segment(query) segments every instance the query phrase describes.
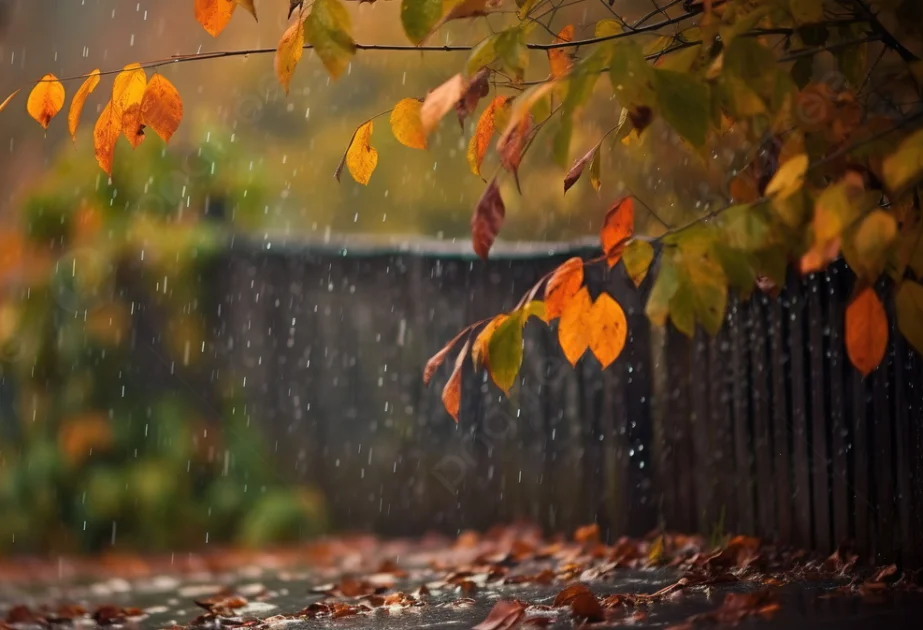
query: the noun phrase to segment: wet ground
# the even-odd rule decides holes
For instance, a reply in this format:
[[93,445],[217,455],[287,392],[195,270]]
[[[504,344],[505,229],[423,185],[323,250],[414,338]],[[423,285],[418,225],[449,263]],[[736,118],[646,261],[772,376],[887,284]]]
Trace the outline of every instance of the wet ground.
[[196,628],[240,627],[271,628],[476,628],[483,630],[522,628],[623,627],[684,629],[729,626],[800,629],[923,628],[923,594],[914,575],[886,567],[857,570],[845,552],[820,561],[763,547],[751,539],[735,539],[720,549],[708,549],[699,539],[669,537],[604,545],[591,539],[578,542],[546,541],[525,530],[511,530],[493,539],[472,536],[454,541],[383,544],[364,539],[316,553],[291,555],[290,562],[250,562],[229,570],[193,568],[172,576],[164,566],[132,566],[127,577],[67,577],[68,567],[61,566],[62,579],[44,576],[36,582],[11,579],[8,566],[0,587],[0,619],[15,628],[109,625],[156,629],[177,626]]

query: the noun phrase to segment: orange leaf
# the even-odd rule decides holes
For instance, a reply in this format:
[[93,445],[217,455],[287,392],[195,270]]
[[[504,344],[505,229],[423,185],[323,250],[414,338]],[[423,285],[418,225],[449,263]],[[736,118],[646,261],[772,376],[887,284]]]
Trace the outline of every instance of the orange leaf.
[[501,164],[506,170],[513,174],[517,189],[521,191],[518,175],[518,170],[528,138],[533,128],[533,121],[531,113],[522,118],[512,133],[504,135],[498,140],[497,149]]
[[168,142],[179,126],[183,116],[183,105],[180,95],[172,83],[160,74],[155,74],[148,84],[141,102],[141,119],[144,125],[149,126],[164,142]]
[[96,158],[100,166],[111,177],[115,146],[121,132],[121,117],[117,116],[111,100],[110,100],[101,113],[94,128],[94,145]]
[[237,4],[234,0],[195,0],[194,12],[196,19],[211,36],[216,37],[223,31],[230,21]]
[[434,89],[426,96],[420,112],[421,123],[425,134],[429,134],[437,125],[442,118],[456,105],[463,95],[467,87],[464,77],[460,74],[456,74],[441,85]]
[[608,265],[611,269],[619,261],[625,245],[632,236],[634,231],[634,214],[633,201],[629,196],[614,203],[607,212],[600,235],[602,248],[606,256]]
[[477,205],[471,223],[473,248],[479,257],[486,261],[490,250],[505,218],[505,206],[495,177],[488,185]]
[[423,131],[420,118],[421,102],[414,98],[404,98],[394,105],[390,118],[390,124],[395,138],[404,145],[411,148],[426,149],[427,145],[426,136]]
[[494,317],[481,331],[475,339],[472,349],[472,357],[475,369],[482,365],[488,365],[489,361],[489,354],[488,350],[490,340],[494,332],[509,316],[508,314],[501,314]]
[[46,130],[51,120],[63,107],[66,95],[64,85],[52,74],[46,74],[35,86],[28,97],[27,110],[30,116],[38,122]]
[[578,257],[573,257],[561,264],[554,272],[546,284],[545,291],[546,322],[562,315],[567,304],[580,289],[583,284],[584,277],[583,260]]
[[480,175],[480,168],[489,146],[492,137],[496,129],[495,114],[497,109],[504,107],[510,101],[508,96],[496,96],[481,115],[476,125],[474,133],[470,139],[467,151],[467,157],[470,168],[475,175]]
[[455,337],[440,350],[428,360],[424,368],[423,379],[424,384],[428,385],[434,373],[442,364],[458,340],[458,337]]
[[100,70],[95,68],[87,77],[78,90],[74,95],[68,115],[68,128],[73,140],[76,141],[76,134],[80,119],[83,107],[88,96],[93,92],[100,82]]
[[139,103],[133,103],[122,113],[122,129],[123,133],[133,148],[137,148],[144,140],[144,126],[141,120],[141,107]]
[[[559,78],[567,74],[570,70],[573,62],[571,57],[566,48],[558,48],[548,50],[548,55],[551,74],[553,78]],[[563,27],[554,39],[553,44],[569,42],[573,41],[574,31],[574,25],[568,25]]]
[[112,94],[113,113],[121,119],[121,130],[134,148],[140,143],[139,136],[143,137],[141,130],[141,105],[147,86],[147,80],[146,73],[139,64],[135,63],[125,66],[114,80]]
[[873,287],[866,286],[856,294],[846,309],[845,320],[845,333],[847,353],[854,366],[865,376],[872,372],[883,360],[887,348],[888,338],[888,324],[886,312]]
[[0,112],[2,112],[19,92],[22,88],[18,88],[7,97],[0,105]]
[[558,332],[559,342],[567,360],[574,366],[589,346],[591,324],[589,320],[592,303],[587,289],[584,285],[567,303],[560,317]]
[[604,369],[617,359],[624,347],[627,337],[627,320],[623,309],[615,300],[606,293],[602,293],[598,297],[592,308],[588,319],[590,324],[589,347]]
[[469,337],[456,358],[453,371],[442,392],[442,399],[444,406],[456,422],[459,423],[459,417],[461,397],[461,370],[471,342]]
[[294,22],[285,32],[279,42],[274,59],[274,67],[276,75],[286,94],[288,94],[292,76],[303,54],[305,34],[304,27],[304,21],[299,19]]

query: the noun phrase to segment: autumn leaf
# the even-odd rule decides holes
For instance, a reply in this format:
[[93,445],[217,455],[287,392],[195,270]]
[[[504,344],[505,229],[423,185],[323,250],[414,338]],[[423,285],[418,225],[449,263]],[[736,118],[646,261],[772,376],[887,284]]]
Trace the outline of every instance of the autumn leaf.
[[874,283],[884,270],[888,255],[898,236],[898,226],[895,217],[887,211],[877,209],[868,214],[862,221],[851,237],[846,239],[843,245],[843,253],[847,262],[857,275],[863,278],[870,283]]
[[590,328],[588,338],[588,347],[600,363],[604,370],[616,360],[624,348],[627,337],[627,320],[623,309],[612,297],[605,293],[601,293],[594,303],[587,318]]
[[94,128],[94,146],[96,158],[99,166],[111,177],[115,145],[121,133],[122,119],[110,100],[103,109]]
[[480,168],[490,144],[491,139],[496,129],[496,110],[506,107],[510,97],[504,96],[496,96],[480,116],[476,125],[474,133],[469,142],[466,156],[471,170],[474,174],[480,176]]
[[606,257],[608,265],[611,269],[620,260],[623,250],[629,238],[633,237],[634,229],[634,212],[633,201],[631,197],[625,197],[613,204],[607,212],[600,234],[601,245]]
[[183,104],[180,96],[174,85],[170,81],[160,74],[155,74],[147,85],[140,106],[142,123],[153,130],[164,142],[168,142],[177,130],[183,117]]
[[346,69],[356,49],[351,33],[351,21],[347,10],[339,0],[315,0],[312,6],[311,11],[305,22],[305,35],[325,67],[333,78],[338,78]]
[[498,139],[497,150],[502,166],[513,175],[517,188],[521,192],[518,171],[527,142],[533,128],[533,122],[530,114],[520,120],[518,127],[511,133],[505,135]]
[[665,325],[670,313],[670,304],[679,287],[679,274],[674,255],[665,252],[661,257],[661,262],[659,271],[656,275],[652,289],[645,308],[645,312],[651,322],[656,325],[661,327]]
[[425,134],[429,135],[435,128],[443,117],[459,102],[468,84],[460,73],[455,75],[433,90],[425,98],[420,113],[421,123]]
[[255,0],[235,0],[237,5],[239,5],[251,14],[258,23],[258,18],[256,9],[255,4]]
[[486,619],[472,628],[472,630],[510,630],[516,627],[525,615],[526,608],[522,603],[515,601],[499,600],[491,610]]
[[477,369],[482,365],[489,365],[489,343],[492,336],[496,329],[510,316],[504,313],[496,316],[482,329],[475,339],[472,349],[472,358],[475,369]]
[[804,182],[804,177],[809,164],[809,160],[807,154],[800,154],[789,159],[781,165],[766,187],[765,192],[766,196],[773,196],[783,200],[790,197],[802,189]]
[[426,149],[427,145],[426,136],[423,130],[420,114],[422,103],[418,99],[406,98],[398,102],[393,109],[390,118],[391,129],[396,139],[404,145],[411,148]]
[[490,337],[488,344],[488,360],[487,367],[493,382],[507,395],[514,384],[522,362],[523,352],[523,315],[522,311],[516,311],[499,324]]
[[284,33],[279,42],[274,58],[274,67],[276,75],[286,94],[288,94],[291,80],[297,66],[303,54],[305,37],[305,29],[303,20],[296,20]]
[[195,0],[194,10],[195,18],[211,36],[216,37],[223,31],[230,21],[237,4],[234,0]]
[[574,366],[589,346],[591,326],[589,320],[592,303],[586,286],[580,288],[566,304],[561,314],[558,329],[559,343],[568,361]]
[[442,0],[402,0],[401,7],[401,23],[408,38],[413,44],[418,45],[423,42],[442,16],[444,4]]
[[[565,194],[579,179],[582,175],[587,165],[596,162],[597,166],[597,173],[596,180],[598,183],[598,164],[600,145],[598,144],[580,158],[576,160],[566,174],[564,180],[564,190]],[[594,184],[594,188],[598,188]]]
[[598,193],[601,188],[601,178],[600,174],[601,166],[601,158],[600,151],[598,148],[594,153],[593,158],[591,162],[589,175],[592,188]]
[[847,352],[851,362],[863,376],[867,376],[881,363],[887,350],[888,336],[888,324],[886,312],[874,289],[870,286],[863,286],[856,294],[847,307],[845,317],[845,336]]
[[457,423],[459,422],[459,417],[461,397],[461,373],[465,358],[469,350],[471,342],[469,338],[463,346],[456,359],[453,370],[443,390],[441,397],[445,408]]
[[[565,76],[570,70],[573,64],[572,57],[566,48],[554,48],[548,50],[548,58],[552,78],[559,78]],[[573,25],[567,25],[560,30],[552,42],[556,44],[570,42],[573,40],[575,30]]]
[[559,83],[555,81],[545,81],[539,85],[530,88],[515,98],[512,105],[509,118],[498,141],[498,146],[509,142],[507,137],[517,132],[520,128],[524,119],[531,117],[533,108],[539,102],[547,98]]
[[636,239],[632,239],[627,245],[623,252],[622,258],[627,272],[636,287],[639,287],[646,277],[653,259],[654,253],[652,245],[647,241]]
[[920,129],[903,139],[895,151],[886,157],[883,163],[883,175],[890,192],[896,196],[908,188],[923,177],[923,129]]
[[74,95],[68,114],[68,128],[73,140],[76,141],[76,134],[80,119],[83,107],[88,96],[93,92],[100,82],[100,69],[95,69],[90,73]]
[[133,103],[122,113],[122,131],[129,143],[133,149],[137,148],[144,140],[144,126],[141,120],[141,110],[140,103]]
[[423,381],[425,385],[428,385],[436,370],[441,366],[464,332],[463,332],[451,340],[447,344],[428,360],[424,368],[423,375]]
[[147,83],[146,73],[140,64],[134,63],[125,66],[114,80],[112,93],[113,115],[121,117],[121,131],[135,149],[143,138],[140,106],[146,91]]
[[415,43],[421,43],[448,21],[486,15],[487,11],[487,7],[491,2],[491,0],[458,0],[443,17],[436,22],[421,41]]
[[344,162],[355,181],[366,186],[378,163],[378,151],[370,145],[370,140],[373,129],[373,122],[369,120],[360,126],[355,132],[336,172],[335,176],[338,182]]
[[505,218],[505,206],[500,193],[496,177],[487,186],[475,209],[471,222],[472,240],[474,250],[481,259],[486,261],[490,250]]
[[489,84],[490,70],[487,68],[481,68],[467,84],[455,106],[456,111],[460,126],[464,129],[464,122],[467,118],[476,108],[479,101],[489,93]]
[[64,85],[52,74],[46,74],[33,88],[27,100],[27,110],[30,116],[38,122],[46,130],[50,122],[60,111],[63,107],[66,95]]
[[7,97],[0,105],[0,113],[6,108],[16,95],[20,92],[21,88],[18,88]]
[[560,316],[569,302],[580,289],[584,280],[583,260],[578,257],[573,257],[561,264],[550,277],[545,287],[545,297],[546,319],[548,321]]
[[661,116],[682,136],[696,147],[701,147],[705,142],[711,114],[711,104],[709,87],[707,83],[690,74],[669,70],[655,69],[653,83]]

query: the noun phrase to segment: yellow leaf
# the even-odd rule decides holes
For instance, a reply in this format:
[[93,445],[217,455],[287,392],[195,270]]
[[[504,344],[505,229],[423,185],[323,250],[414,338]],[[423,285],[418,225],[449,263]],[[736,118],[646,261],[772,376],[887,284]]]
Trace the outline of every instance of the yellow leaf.
[[847,353],[854,366],[865,376],[874,370],[883,360],[887,348],[888,336],[888,322],[885,310],[873,288],[866,286],[854,297],[846,309],[845,320],[845,333]]
[[606,293],[602,293],[597,298],[590,311],[588,322],[590,326],[588,347],[605,370],[623,351],[627,337],[627,320],[623,309],[613,298]]
[[377,166],[378,152],[370,144],[370,140],[373,129],[373,121],[368,121],[359,127],[355,133],[345,156],[346,165],[354,179],[360,184],[367,185],[373,172]]
[[490,340],[494,332],[510,315],[505,314],[501,314],[494,317],[481,331],[476,338],[471,350],[474,367],[478,369],[480,365],[488,365],[489,361],[489,346]]
[[461,73],[455,75],[433,90],[425,97],[420,113],[421,122],[424,133],[428,135],[438,124],[441,119],[453,108],[463,95],[467,84]]
[[255,0],[236,0],[236,4],[240,5],[244,9],[252,15],[257,22],[258,20],[257,12],[255,5]]
[[122,118],[117,115],[111,101],[109,101],[99,116],[94,129],[94,145],[96,158],[100,166],[111,177],[113,159],[116,143],[121,133]]
[[285,32],[280,40],[274,59],[274,67],[276,75],[286,94],[288,94],[292,76],[303,54],[304,46],[304,22],[299,19],[294,22]]
[[195,0],[194,10],[195,18],[211,36],[216,37],[223,31],[230,21],[237,4],[234,0]]
[[391,113],[390,122],[393,134],[398,141],[411,148],[426,149],[426,136],[423,129],[420,114],[422,104],[419,100],[412,98],[405,98],[397,103]]
[[88,96],[93,92],[100,82],[100,70],[95,68],[87,77],[78,90],[74,95],[68,115],[68,128],[73,140],[76,141],[76,134],[80,119],[83,107]]
[[883,210],[878,209],[868,214],[857,229],[848,247],[845,243],[843,249],[847,262],[857,274],[870,282],[874,282],[884,269],[888,253],[897,238],[898,232],[897,222],[893,215]]
[[634,234],[634,216],[633,201],[630,197],[626,197],[613,204],[608,211],[605,217],[603,226],[600,233],[601,245],[607,259],[608,267],[613,267],[620,259],[625,246],[628,240]]
[[560,317],[558,332],[559,343],[568,361],[574,366],[589,346],[591,326],[589,320],[592,303],[587,288],[584,286],[568,301]]
[[147,79],[146,74],[139,64],[135,63],[125,66],[115,79],[113,85],[112,100],[114,115],[121,117],[121,123],[122,133],[135,148],[143,137],[141,129],[141,105],[147,86]]
[[[552,78],[560,78],[568,73],[573,64],[572,58],[567,48],[554,48],[548,50],[548,58]],[[574,39],[574,25],[568,25],[563,27],[553,40],[554,44],[570,42]]]
[[312,44],[314,51],[332,77],[337,79],[345,71],[356,49],[351,33],[351,22],[349,14],[340,0],[315,0],[311,7],[311,12],[305,22],[306,39]]
[[160,74],[155,74],[148,84],[141,102],[141,117],[143,124],[151,128],[164,142],[168,142],[179,126],[183,116],[183,105],[180,95],[172,83]]
[[0,112],[2,112],[19,92],[22,88],[18,88],[7,97],[0,105]]
[[470,338],[463,346],[456,359],[453,370],[442,392],[442,400],[445,408],[457,423],[459,422],[459,417],[461,397],[461,369],[470,346]]
[[781,165],[766,187],[765,192],[766,196],[774,196],[780,199],[785,199],[793,195],[803,188],[804,178],[809,162],[807,154],[801,154],[793,157]]
[[582,286],[584,278],[583,261],[580,257],[573,257],[561,264],[554,272],[546,284],[545,293],[546,322],[561,315],[569,302]]
[[52,118],[57,115],[63,107],[65,99],[65,89],[63,85],[53,74],[46,74],[35,86],[28,97],[27,110],[30,116],[38,122],[46,130]]
[[491,139],[496,129],[497,110],[505,107],[510,98],[506,96],[496,96],[478,119],[474,133],[470,139],[466,155],[471,171],[476,175],[480,175],[480,168],[490,144]]
[[654,255],[654,251],[652,245],[646,241],[632,239],[626,247],[623,253],[622,259],[625,265],[626,271],[636,287],[639,287],[646,277]]

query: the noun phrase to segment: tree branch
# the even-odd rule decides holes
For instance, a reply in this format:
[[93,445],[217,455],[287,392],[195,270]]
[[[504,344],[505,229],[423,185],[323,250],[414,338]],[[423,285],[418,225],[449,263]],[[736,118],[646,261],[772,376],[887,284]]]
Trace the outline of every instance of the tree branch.
[[880,21],[877,16],[871,9],[865,0],[852,0],[853,4],[858,7],[859,11],[863,14],[873,30],[879,35],[882,42],[888,47],[892,49],[899,54],[902,59],[906,62],[918,61],[919,57],[899,42],[896,38]]

